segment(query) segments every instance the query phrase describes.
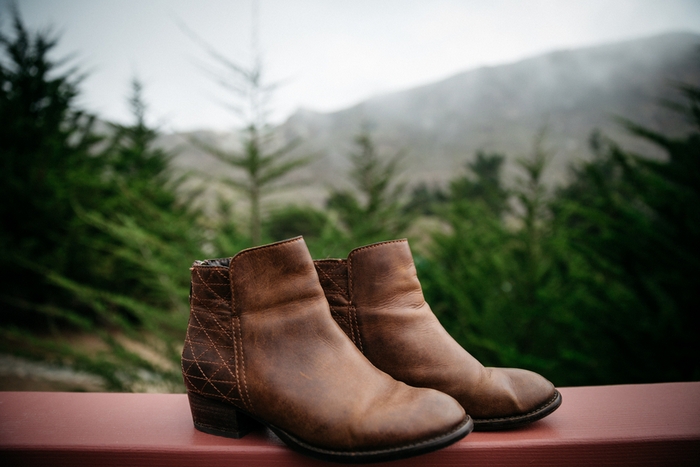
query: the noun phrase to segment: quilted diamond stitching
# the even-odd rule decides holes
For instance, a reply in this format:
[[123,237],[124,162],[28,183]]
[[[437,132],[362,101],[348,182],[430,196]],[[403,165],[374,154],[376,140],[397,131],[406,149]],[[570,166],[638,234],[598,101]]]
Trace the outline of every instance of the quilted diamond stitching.
[[347,286],[349,271],[348,273],[346,262],[342,261],[334,262],[321,262],[315,262],[315,264],[319,279],[329,304],[332,315],[355,345],[364,353],[363,345],[359,329],[355,307],[350,304],[349,289]]
[[[230,317],[230,295],[227,268],[207,267],[194,267],[192,277],[192,292],[190,321],[188,326],[182,360],[183,375],[190,390],[232,402],[241,402],[238,386],[238,378],[234,375],[236,367],[236,355],[233,331],[222,318]],[[234,365],[234,372],[230,367]]]

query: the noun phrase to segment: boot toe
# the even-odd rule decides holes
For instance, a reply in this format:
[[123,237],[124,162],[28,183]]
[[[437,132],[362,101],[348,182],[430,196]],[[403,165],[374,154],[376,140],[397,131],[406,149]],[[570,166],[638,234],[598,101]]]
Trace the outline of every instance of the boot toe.
[[536,421],[550,414],[561,404],[561,395],[549,381],[540,375],[529,370],[506,368],[486,368],[492,388],[481,407],[477,408],[473,415],[476,430],[494,430],[512,428]]
[[555,389],[552,383],[540,375],[531,371],[520,369],[503,369],[503,371],[511,382],[511,386],[515,395],[515,404],[517,407],[517,413],[522,414],[528,413],[538,409],[551,400],[555,395]]
[[386,410],[376,409],[362,419],[358,441],[366,448],[400,448],[404,446],[415,445],[442,439],[460,439],[471,431],[472,422],[460,404],[450,396],[432,389],[421,389],[405,386],[405,391],[398,391],[391,401],[387,401]]
[[413,435],[417,439],[427,439],[439,437],[452,432],[462,426],[469,417],[459,403],[450,396],[436,390],[428,389],[421,389],[421,400],[414,410],[410,418],[410,422],[415,427]]
[[[406,386],[404,390],[400,390],[382,403],[377,404],[365,414],[351,421],[347,420],[340,440],[318,440],[312,445],[286,433],[271,427],[276,434],[293,449],[320,459],[346,463],[356,463],[379,462],[399,459],[431,452],[454,443],[473,431],[474,423],[458,402],[443,393],[429,389],[419,389]],[[403,404],[411,401],[410,405]]]

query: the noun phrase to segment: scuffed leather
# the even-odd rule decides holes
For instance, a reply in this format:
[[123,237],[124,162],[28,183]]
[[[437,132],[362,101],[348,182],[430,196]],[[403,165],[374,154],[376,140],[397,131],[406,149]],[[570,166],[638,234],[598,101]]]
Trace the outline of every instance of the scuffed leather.
[[345,332],[375,366],[391,376],[412,386],[432,388],[453,396],[474,419],[489,419],[515,416],[525,414],[545,404],[555,396],[555,387],[542,376],[528,370],[500,368],[486,368],[458,344],[441,325],[424,298],[407,240],[397,240],[370,245],[353,250],[346,260],[322,260],[314,262],[333,315]]
[[224,267],[225,262],[195,263],[192,269],[191,315],[182,357],[183,373],[187,390],[215,399],[225,401],[317,447],[347,451],[398,447],[440,436],[457,428],[466,418],[464,411],[453,398],[434,390],[413,388],[390,377],[373,366],[347,337],[333,319],[316,271],[303,239],[299,238],[242,251]]

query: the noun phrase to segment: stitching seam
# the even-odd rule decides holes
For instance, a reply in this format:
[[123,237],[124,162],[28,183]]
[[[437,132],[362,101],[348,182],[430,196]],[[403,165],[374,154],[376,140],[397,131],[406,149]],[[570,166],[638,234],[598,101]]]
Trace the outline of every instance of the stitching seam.
[[358,337],[358,341],[357,343],[360,351],[364,354],[363,344],[362,342],[361,335],[357,318],[357,313],[356,309],[354,305],[351,305],[352,315],[355,329],[356,327]]
[[240,258],[248,254],[256,251],[260,251],[264,249],[270,248],[300,241],[304,241],[303,240],[302,236],[280,242],[270,244],[252,248],[247,249],[240,252],[231,259],[229,266],[229,272],[233,269],[232,267],[234,262]]
[[375,243],[370,245],[368,245],[352,250],[348,256],[348,260],[349,260],[351,256],[358,252],[368,249],[374,248],[385,245],[395,243],[407,243],[407,239],[403,238],[405,239],[400,239],[382,242]]
[[[341,291],[342,291],[342,287],[336,282],[335,282],[329,274],[321,268],[316,268],[323,274],[324,278],[326,278],[331,282]],[[335,277],[341,277],[341,275],[339,274]]]
[[243,381],[243,385],[247,402],[246,406],[250,409],[251,413],[255,413],[255,412],[252,406],[252,402],[250,398],[247,386],[247,382],[245,372],[245,359],[243,350],[242,339],[242,334],[240,321],[240,317],[236,316],[234,319],[237,324],[241,357],[241,373]]

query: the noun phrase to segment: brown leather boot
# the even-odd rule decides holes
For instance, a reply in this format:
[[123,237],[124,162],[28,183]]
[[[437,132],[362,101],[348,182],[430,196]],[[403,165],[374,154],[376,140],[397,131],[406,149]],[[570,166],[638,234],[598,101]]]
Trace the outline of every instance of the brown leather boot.
[[268,427],[293,449],[318,458],[340,462],[369,462],[402,458],[427,452],[446,446],[466,436],[474,425],[455,399],[435,390],[414,388],[395,380],[372,365],[351,342],[332,318],[312,260],[302,238],[298,238],[242,251],[232,258],[198,261],[192,267],[191,313],[182,358],[182,369],[195,427],[207,433],[240,438],[261,423]]
[[460,346],[443,328],[424,299],[410,250],[406,239],[374,244],[353,250],[346,260],[326,260],[314,261],[334,318],[354,343],[376,367],[393,377],[412,386],[433,388],[450,395],[457,399],[474,421],[475,430],[495,430],[516,427],[542,418],[554,411],[561,403],[561,395],[548,380],[535,373],[520,369],[486,368]]

